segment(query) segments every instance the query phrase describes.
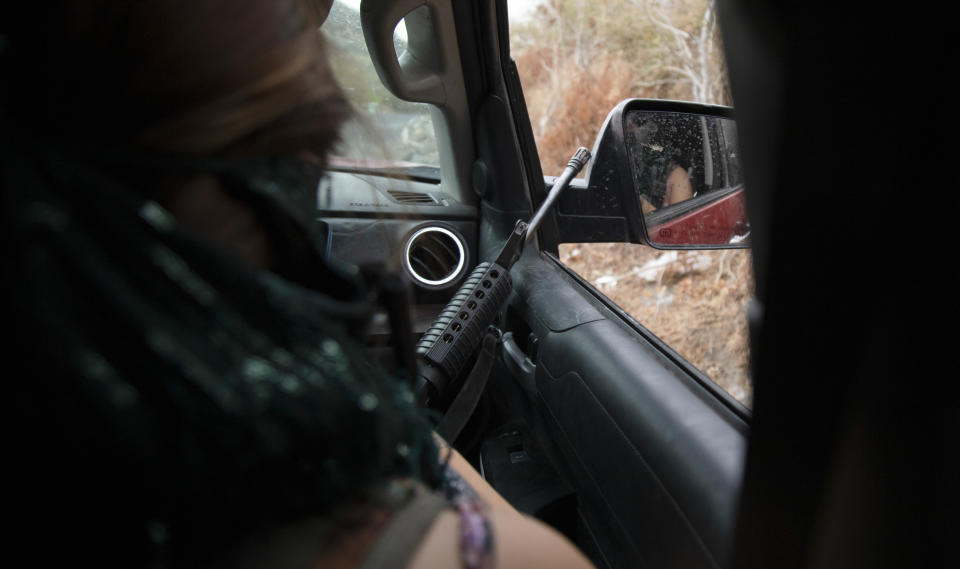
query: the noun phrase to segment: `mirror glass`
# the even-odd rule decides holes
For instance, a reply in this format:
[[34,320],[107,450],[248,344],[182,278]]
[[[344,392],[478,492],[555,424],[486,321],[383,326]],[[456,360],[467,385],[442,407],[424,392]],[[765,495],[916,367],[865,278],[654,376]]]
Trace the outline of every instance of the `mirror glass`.
[[638,204],[644,219],[648,242],[670,248],[716,246],[749,247],[750,226],[746,216],[744,187],[741,179],[735,120],[728,118],[685,113],[635,110],[624,113],[624,132]]

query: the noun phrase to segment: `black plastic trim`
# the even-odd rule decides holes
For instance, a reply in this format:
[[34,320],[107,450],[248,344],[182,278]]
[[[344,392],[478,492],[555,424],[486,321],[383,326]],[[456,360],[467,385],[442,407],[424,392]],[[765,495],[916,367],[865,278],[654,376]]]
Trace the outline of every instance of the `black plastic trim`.
[[[376,219],[380,220],[385,219],[427,220],[450,221],[476,221],[476,216],[472,215],[458,214],[445,214],[438,207],[435,211],[421,212],[375,211],[354,211],[332,210],[318,210],[317,217],[321,218]],[[421,207],[436,207],[438,206],[418,206]],[[417,206],[406,206],[409,207],[419,207]]]
[[[531,203],[535,205],[540,203],[546,198],[546,192],[540,186],[543,174],[529,116],[517,67],[510,54],[509,45],[509,23],[507,3],[505,0],[497,0],[498,27],[501,65],[510,106],[523,162],[523,168],[526,175],[527,187],[531,195]],[[541,226],[541,232],[550,230]]]

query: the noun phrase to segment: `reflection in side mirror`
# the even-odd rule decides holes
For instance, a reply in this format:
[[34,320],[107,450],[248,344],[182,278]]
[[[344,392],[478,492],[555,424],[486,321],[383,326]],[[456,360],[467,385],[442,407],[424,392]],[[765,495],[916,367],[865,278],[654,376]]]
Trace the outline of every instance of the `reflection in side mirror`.
[[633,213],[642,216],[647,240],[651,245],[669,248],[715,246],[744,247],[749,245],[749,225],[746,214],[744,189],[740,174],[735,121],[729,118],[688,113],[640,110],[629,110],[623,114],[623,133],[639,210]]
[[750,226],[746,213],[746,199],[737,146],[737,131],[732,108],[691,102],[650,99],[628,99],[619,103],[608,115],[596,139],[582,185],[573,184],[560,198],[555,209],[556,231],[564,243],[626,242],[648,244],[659,249],[717,249],[746,248],[750,246]]

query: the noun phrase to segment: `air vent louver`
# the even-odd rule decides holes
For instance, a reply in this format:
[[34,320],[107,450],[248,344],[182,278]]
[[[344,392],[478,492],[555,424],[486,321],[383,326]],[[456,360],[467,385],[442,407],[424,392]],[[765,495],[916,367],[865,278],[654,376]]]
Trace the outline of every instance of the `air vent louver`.
[[462,272],[466,263],[466,250],[461,238],[449,230],[438,226],[431,226],[420,229],[411,236],[407,242],[404,259],[408,270],[413,278],[420,284],[429,287],[441,287],[452,283]]
[[392,198],[398,202],[406,204],[429,205],[437,205],[437,203],[431,195],[417,192],[394,190],[387,190],[387,192]]

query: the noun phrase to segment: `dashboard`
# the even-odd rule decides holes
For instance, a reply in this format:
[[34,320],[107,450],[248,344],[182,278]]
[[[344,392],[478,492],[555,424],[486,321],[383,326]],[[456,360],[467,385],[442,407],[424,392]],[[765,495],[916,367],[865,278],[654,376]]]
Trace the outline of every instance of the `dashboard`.
[[[318,188],[318,219],[327,226],[326,247],[329,258],[351,264],[402,273],[409,281],[412,298],[411,313],[412,331],[416,339],[428,328],[477,263],[478,210],[475,206],[463,204],[443,190],[442,182],[418,172],[401,173],[391,169],[382,175],[347,171],[328,171]],[[390,334],[385,315],[377,315],[370,335],[375,339]]]

